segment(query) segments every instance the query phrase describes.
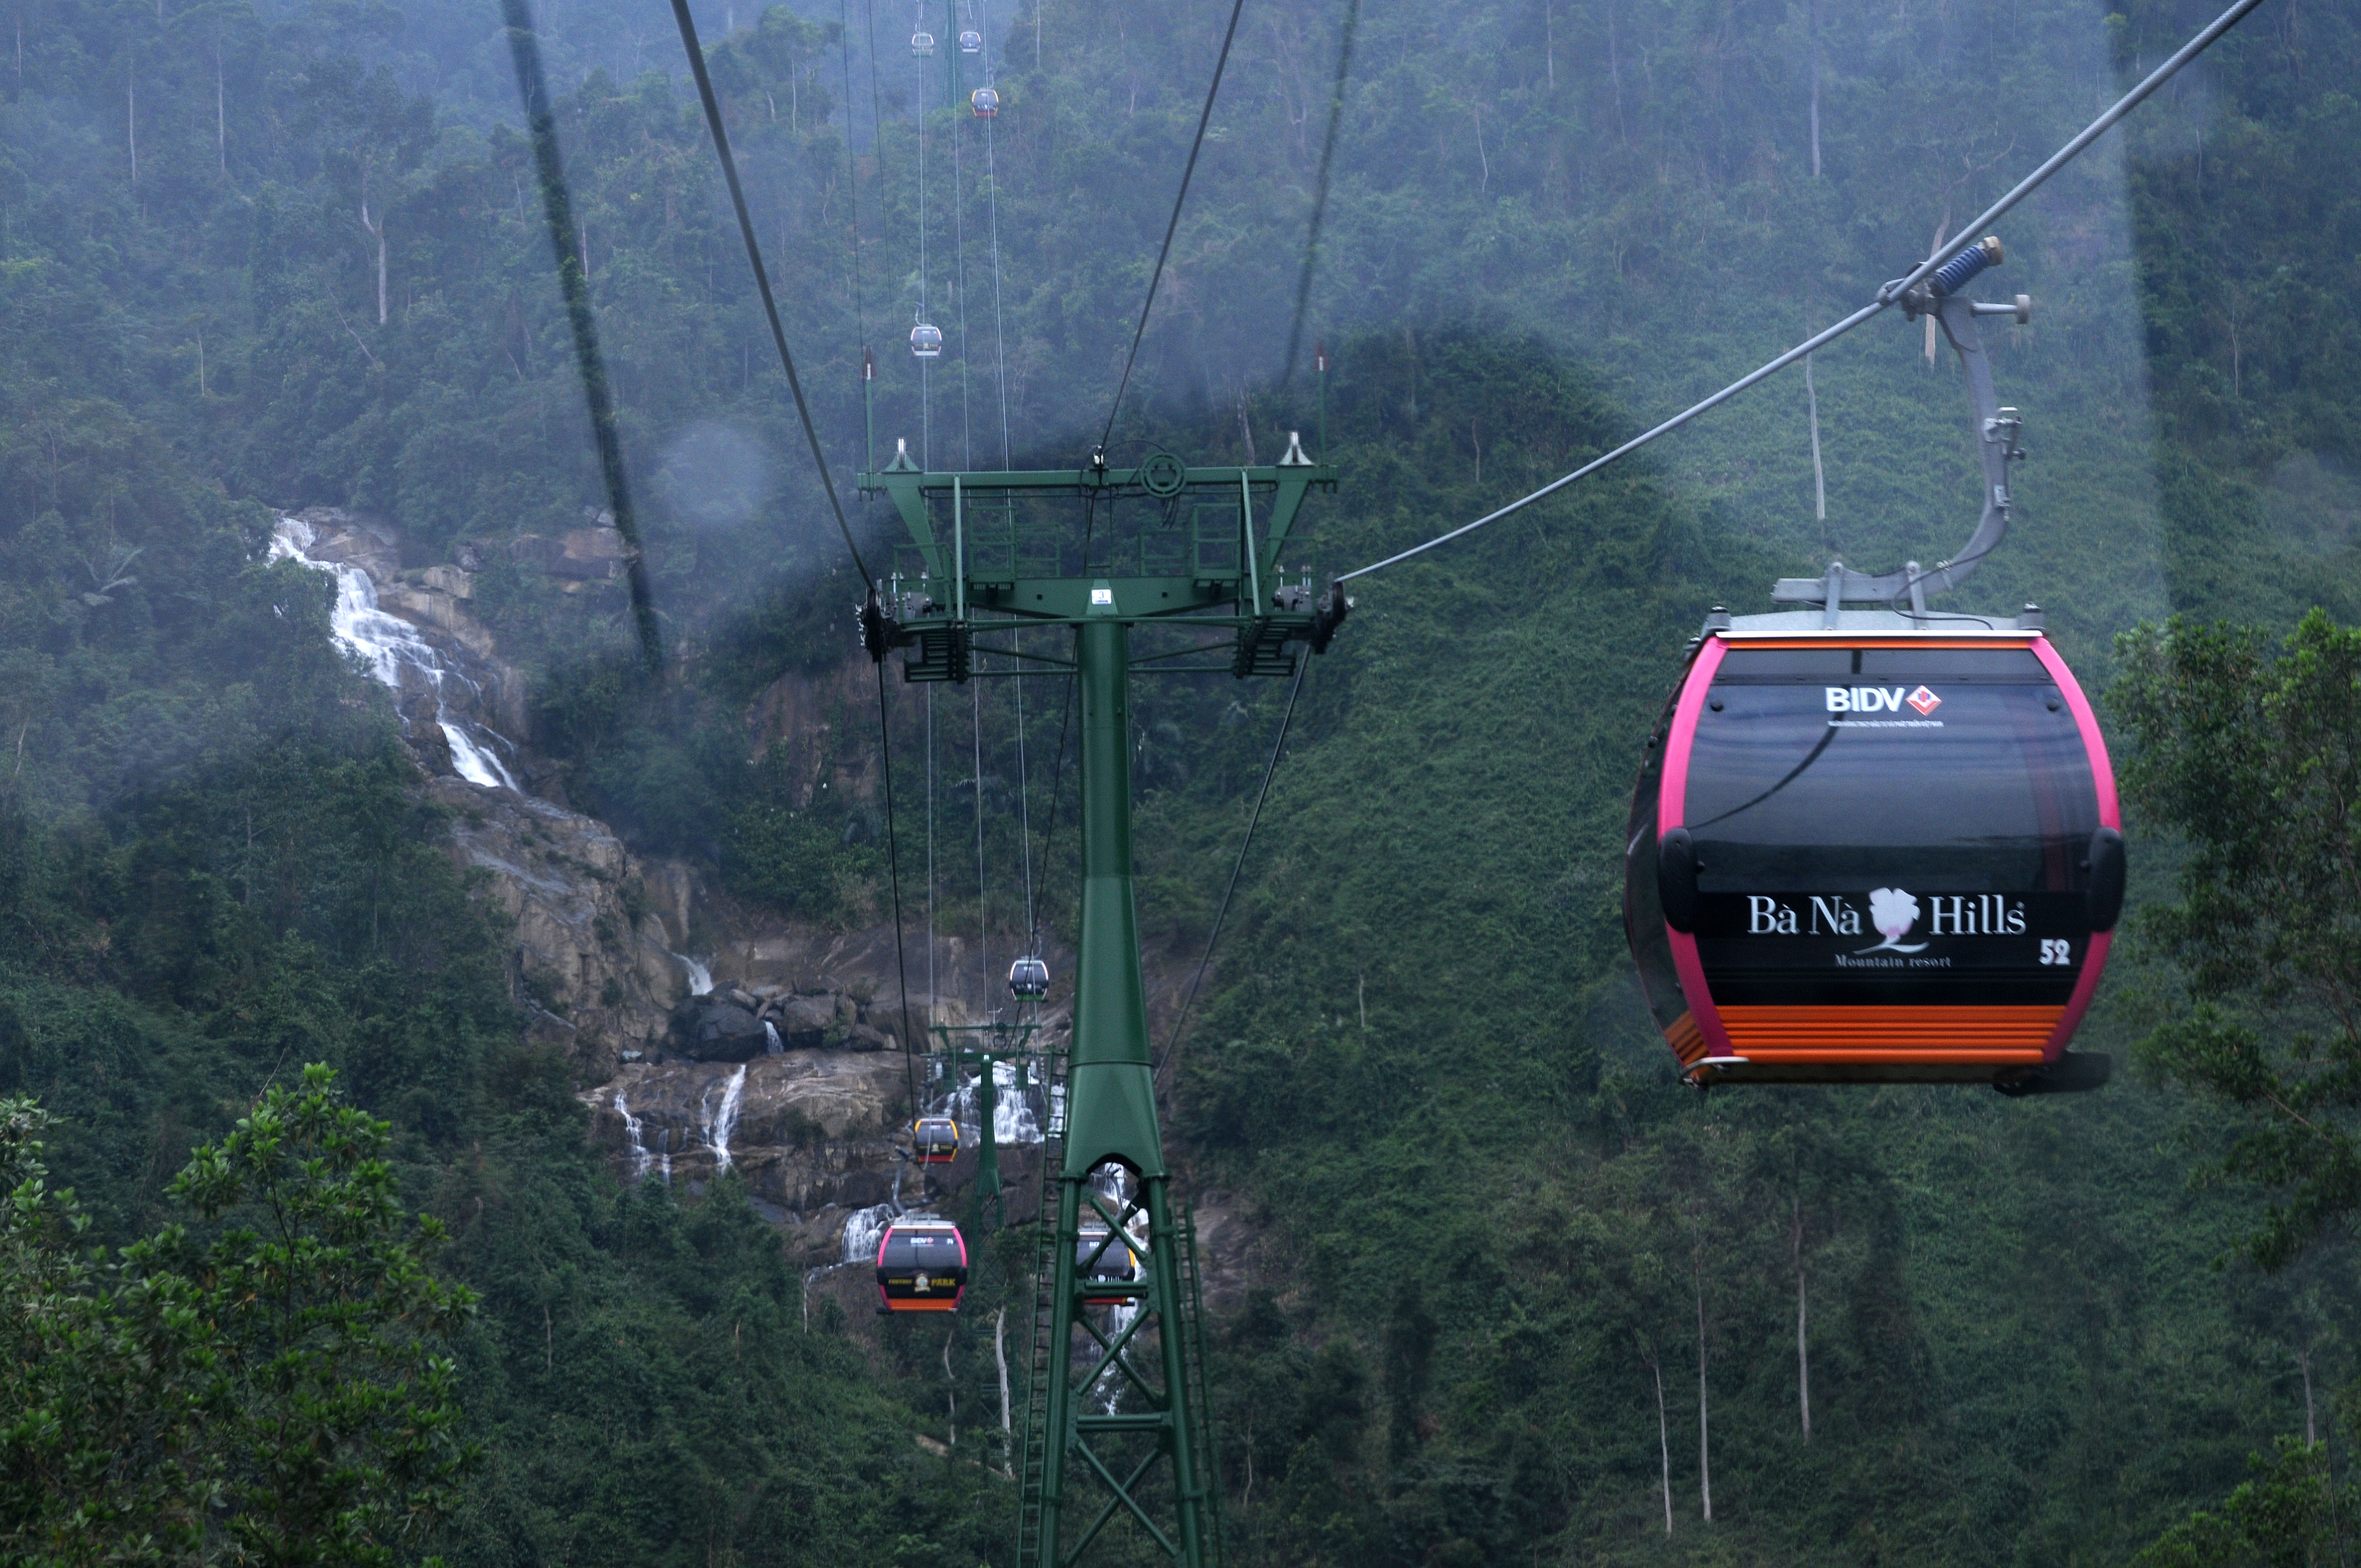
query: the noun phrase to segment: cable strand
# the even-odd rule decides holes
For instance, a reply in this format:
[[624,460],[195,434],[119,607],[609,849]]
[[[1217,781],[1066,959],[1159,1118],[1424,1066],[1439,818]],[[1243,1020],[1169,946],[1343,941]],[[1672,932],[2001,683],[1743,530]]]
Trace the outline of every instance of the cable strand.
[[1298,662],[1288,701],[1249,821],[1204,949],[1175,1021],[1165,1049],[1152,1070],[1152,1078],[1159,1079],[1176,1051],[1186,1021],[1210,962],[1236,887],[1279,761],[1310,662],[1309,654],[1301,654]]
[[1115,394],[1099,444],[1103,450],[1109,439],[1122,403],[1174,238],[1224,75],[1243,6],[1243,0],[1234,0],[1233,8],[1166,232],[1157,259]]
[[793,395],[801,424],[837,523],[864,587],[873,591],[876,585],[859,552],[840,499],[785,336],[722,117],[687,0],[672,0],[672,7],[698,93],[710,136],[729,190],[769,329]]
[[914,1035],[910,1016],[899,875],[889,730],[883,661],[876,663],[876,673],[882,765],[886,807],[889,855],[889,878],[895,934],[895,951],[906,1081],[914,1120],[920,1113],[914,1047]]
[[1301,345],[1301,336],[1313,280],[1346,85],[1352,57],[1361,0],[1351,0],[1343,27],[1328,121],[1315,181],[1315,192],[1289,337],[1284,354],[1279,388],[1283,391],[1291,380]]
[[2006,194],[1937,249],[1911,273],[1883,286],[1872,302],[1722,389],[1581,467],[1478,519],[1420,544],[1337,576],[1338,583],[1363,576],[1414,557],[1519,511],[1676,429],[1844,334],[1891,306],[1947,261],[1976,241],[1990,227],[2262,2],[2258,0],[2239,0]]

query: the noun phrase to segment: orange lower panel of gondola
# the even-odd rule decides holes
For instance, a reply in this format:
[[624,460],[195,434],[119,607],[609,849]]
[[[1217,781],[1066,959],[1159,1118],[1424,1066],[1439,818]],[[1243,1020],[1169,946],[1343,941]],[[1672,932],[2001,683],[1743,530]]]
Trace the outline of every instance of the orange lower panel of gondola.
[[1996,1006],[1935,1007],[1872,1006],[1727,1007],[1719,1011],[1733,1058],[1716,1069],[1716,1076],[1733,1081],[1827,1080],[1835,1077],[1883,1081],[1987,1082],[2005,1068],[2040,1068],[2067,1010],[2061,1006]]

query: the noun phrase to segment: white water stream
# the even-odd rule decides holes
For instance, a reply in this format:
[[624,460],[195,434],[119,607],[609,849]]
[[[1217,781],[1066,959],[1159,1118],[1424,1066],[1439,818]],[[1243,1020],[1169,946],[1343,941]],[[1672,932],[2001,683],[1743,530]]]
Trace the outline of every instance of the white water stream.
[[[1030,1086],[1021,1094],[1016,1091],[1017,1070],[1016,1063],[994,1063],[996,1095],[994,1122],[994,1141],[1001,1146],[1037,1145],[1045,1141],[1032,1102],[1038,1086]],[[979,1124],[979,1080],[964,1080],[950,1099],[951,1113],[961,1128],[963,1146],[978,1142],[966,1135]]]
[[709,995],[714,986],[708,965],[689,957],[676,953],[672,955],[683,966],[688,977],[690,995]]
[[[469,735],[466,723],[453,719],[442,697],[447,671],[441,657],[411,623],[381,609],[369,574],[357,565],[313,560],[308,553],[316,540],[313,526],[295,518],[279,519],[269,552],[269,559],[290,559],[310,568],[333,574],[338,588],[332,618],[333,635],[339,645],[362,659],[379,683],[400,692],[402,667],[416,669],[436,693],[436,718],[458,774],[476,784],[524,793],[493,750]],[[487,729],[486,735],[501,739]]]
[[634,1182],[643,1179],[654,1159],[646,1147],[642,1123],[629,1108],[624,1089],[618,1088],[613,1098],[613,1105],[624,1124],[631,1163],[631,1178]]
[[709,1087],[699,1107],[701,1124],[708,1146],[713,1150],[717,1172],[729,1170],[732,1164],[729,1145],[739,1122],[747,1072],[746,1065],[739,1065],[723,1087],[718,1112],[712,1107],[712,1091]]

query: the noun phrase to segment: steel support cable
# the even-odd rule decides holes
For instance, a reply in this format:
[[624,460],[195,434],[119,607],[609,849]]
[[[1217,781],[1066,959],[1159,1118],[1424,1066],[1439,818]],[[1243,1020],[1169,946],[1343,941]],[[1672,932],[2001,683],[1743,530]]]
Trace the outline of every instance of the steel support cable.
[[1365,576],[1418,555],[1524,509],[1685,424],[1839,337],[1895,303],[1946,262],[1978,241],[1989,228],[2257,6],[2262,0],[2239,0],[2021,181],[1904,277],[1883,284],[1872,302],[1720,390],[1583,466],[1485,516],[1413,547],[1339,576],[1338,583]]
[[[962,443],[962,467],[973,469],[970,399],[969,352],[971,340],[966,315],[967,286],[964,267],[963,133],[954,107],[950,127],[954,153],[953,203],[955,248],[954,264],[958,298],[958,316],[961,344],[959,374]],[[955,93],[958,78],[956,51],[947,63],[947,73]]]
[[576,228],[555,128],[554,115],[528,0],[504,0],[504,19],[544,200],[544,215],[571,332],[594,441],[613,524],[627,548],[627,583],[643,663],[651,674],[662,670],[662,647],[622,455],[618,417],[598,339],[596,320],[589,298],[587,254],[577,247]]
[[[926,206],[928,144],[928,117],[923,64],[913,56],[913,101],[917,107],[917,124],[919,152],[917,210],[920,287],[917,320],[925,323],[930,302],[930,286]],[[921,469],[931,468],[931,408],[930,359],[919,358],[921,379],[922,449],[920,462]]]
[[886,808],[889,854],[889,878],[895,934],[895,950],[906,1080],[913,1119],[921,1113],[915,1061],[915,1038],[908,1008],[907,980],[899,878],[889,730],[883,661],[877,662],[876,672],[882,766]]
[[[1006,388],[1002,272],[997,230],[994,120],[983,119],[987,153],[987,196],[995,339],[995,369],[1004,470],[1014,468]],[[1016,681],[1015,700],[1020,802],[1020,848],[1026,895],[1027,955],[1038,956],[1038,919],[1030,848],[1029,817],[1029,774],[1027,761],[1024,680]],[[993,86],[994,75],[988,25],[983,30],[985,84]],[[1021,662],[1022,630],[1013,633]]]
[[1314,197],[1290,327],[1283,359],[1279,388],[1283,391],[1291,380],[1301,345],[1301,334],[1313,280],[1345,94],[1354,47],[1360,0],[1350,0],[1343,27],[1327,127],[1316,176]]
[[687,0],[672,0],[672,7],[699,94],[708,126],[731,200],[771,334],[791,389],[803,429],[835,519],[865,587],[874,591],[875,584],[858,550],[835,487],[784,331],[727,133]]
[[849,0],[840,0],[840,59],[845,82],[845,135],[848,171],[848,188],[852,243],[852,282],[857,330],[865,353],[868,347],[862,281],[862,258],[858,212],[859,204],[859,178],[851,132],[852,79],[850,52]]
[[1110,440],[1175,236],[1218,93],[1243,6],[1243,0],[1235,1],[1179,189],[1099,444],[1102,451]]
[[988,951],[988,909],[986,893],[985,832],[981,741],[982,722],[980,682],[971,682],[972,763],[973,773],[972,787],[975,822],[979,927],[977,952],[983,982],[982,1002],[988,1002],[992,994],[992,972]]
[[1300,655],[1293,682],[1249,822],[1200,961],[1176,1018],[1166,1048],[1152,1069],[1152,1078],[1159,1080],[1167,1063],[1172,1058],[1188,1015],[1205,974],[1236,888],[1279,763],[1310,662],[1309,653]]

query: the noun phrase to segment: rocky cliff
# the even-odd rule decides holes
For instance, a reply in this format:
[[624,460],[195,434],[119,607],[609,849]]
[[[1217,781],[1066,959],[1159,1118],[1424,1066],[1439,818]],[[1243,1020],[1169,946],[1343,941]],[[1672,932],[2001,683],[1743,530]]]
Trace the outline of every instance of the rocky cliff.
[[[284,517],[273,552],[337,577],[337,640],[390,690],[431,795],[451,812],[450,852],[513,921],[510,981],[533,1035],[562,1050],[592,1115],[591,1136],[614,1155],[619,1175],[668,1180],[694,1197],[722,1170],[733,1171],[807,1266],[835,1264],[889,1212],[947,1201],[973,1181],[975,1149],[948,1167],[916,1168],[898,1152],[912,1112],[913,1072],[903,1044],[932,1024],[979,1022],[1007,999],[972,969],[963,940],[938,942],[939,974],[963,976],[970,994],[901,995],[891,924],[847,933],[792,924],[710,894],[691,866],[635,856],[606,825],[565,805],[558,772],[533,751],[525,674],[503,658],[496,638],[471,612],[477,567],[491,544],[463,544],[453,564],[403,568],[401,537],[381,519],[316,508]],[[748,712],[750,744],[778,747],[807,794],[826,783],[864,797],[873,781],[832,763],[834,731],[872,678],[864,668],[781,679]],[[1041,1093],[1010,1089],[1002,1110],[1010,1218],[1029,1216],[1035,1203]],[[583,530],[558,542],[526,540],[510,546],[512,558],[570,583],[596,578],[618,556],[610,530]],[[917,1084],[922,1102],[957,1104],[972,1124],[973,1088]],[[1065,1014],[1049,1014],[1038,1043],[1062,1047]]]

